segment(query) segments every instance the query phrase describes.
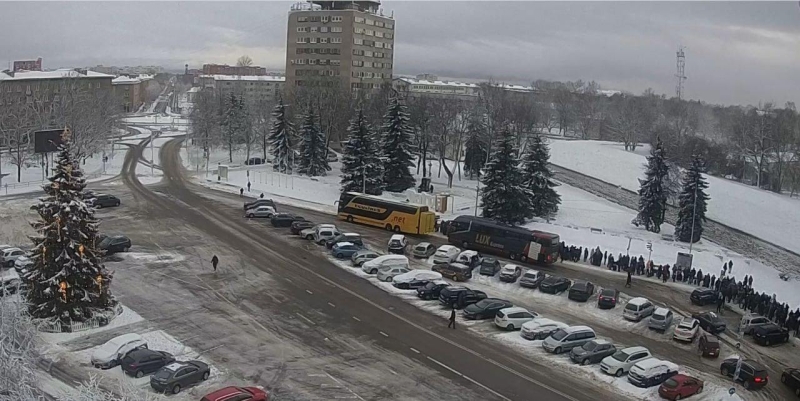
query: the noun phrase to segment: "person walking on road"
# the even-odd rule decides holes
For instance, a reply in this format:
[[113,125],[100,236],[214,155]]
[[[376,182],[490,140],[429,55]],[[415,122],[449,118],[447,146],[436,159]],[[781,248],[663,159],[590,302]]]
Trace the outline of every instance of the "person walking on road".
[[627,273],[627,275],[625,287],[629,288],[631,287],[631,283],[632,279],[630,270],[628,270]]
[[243,196],[244,188],[240,188],[240,197],[241,197]]
[[724,297],[723,297],[719,294],[718,293],[717,306],[716,312],[720,315],[724,313],[722,312],[724,303]]
[[456,312],[455,308],[452,308],[451,310],[451,314],[449,319],[448,328],[456,329]]
[[251,184],[248,180],[247,187],[247,191],[250,192],[251,186]]
[[213,269],[216,273],[218,262],[219,264],[219,260],[217,256],[218,255],[213,255],[212,260],[211,258],[212,267],[213,265]]

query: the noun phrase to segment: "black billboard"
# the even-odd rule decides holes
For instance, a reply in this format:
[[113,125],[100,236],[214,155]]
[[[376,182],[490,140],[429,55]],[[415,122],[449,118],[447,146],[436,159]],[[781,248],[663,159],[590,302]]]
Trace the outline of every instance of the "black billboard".
[[58,147],[62,144],[62,137],[63,129],[54,129],[50,130],[34,131],[34,153],[49,153],[58,151]]

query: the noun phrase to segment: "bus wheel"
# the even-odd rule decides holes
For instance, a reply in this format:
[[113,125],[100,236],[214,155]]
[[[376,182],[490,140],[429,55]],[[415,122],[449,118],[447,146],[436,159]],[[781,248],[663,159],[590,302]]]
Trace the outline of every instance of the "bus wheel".
[[394,232],[399,233],[401,232],[401,230],[399,226],[400,225],[395,225],[394,228]]
[[462,248],[463,250],[467,250],[468,249],[468,245],[469,245],[467,241],[463,241],[462,244]]
[[346,218],[346,221],[350,223],[353,223],[354,219],[352,215],[348,215]]
[[386,224],[385,229],[388,231],[392,231],[392,226],[390,224]]
[[523,255],[523,256],[520,257],[521,262],[525,262],[527,261],[527,257]]
[[512,260],[516,260],[516,254],[512,253],[509,256],[510,259]]

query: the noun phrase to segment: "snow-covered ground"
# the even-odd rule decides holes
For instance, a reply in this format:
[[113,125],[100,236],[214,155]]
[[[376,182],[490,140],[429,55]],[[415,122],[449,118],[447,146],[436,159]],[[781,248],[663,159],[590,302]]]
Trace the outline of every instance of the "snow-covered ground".
[[[711,198],[708,208],[708,217],[727,225],[741,230],[796,252],[800,252],[800,236],[796,235],[797,227],[800,227],[800,200],[717,177],[707,176],[709,184],[708,192]],[[639,187],[638,179],[643,177],[649,146],[645,145],[632,152],[626,152],[620,143],[596,141],[577,141],[549,140],[552,163],[599,179],[633,191],[638,191]]]

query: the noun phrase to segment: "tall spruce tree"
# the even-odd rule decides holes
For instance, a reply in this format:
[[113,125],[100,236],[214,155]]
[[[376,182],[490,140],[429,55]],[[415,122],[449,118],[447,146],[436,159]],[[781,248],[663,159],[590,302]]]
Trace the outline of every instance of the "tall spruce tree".
[[484,169],[481,192],[481,196],[483,212],[483,217],[490,218],[502,223],[513,225],[523,223],[526,217],[531,215],[531,200],[533,193],[524,184],[523,174],[515,157],[517,153],[514,147],[514,139],[509,130],[504,129],[500,144],[492,154]]
[[709,185],[703,175],[705,171],[705,164],[702,158],[698,155],[694,155],[691,166],[686,172],[683,179],[683,188],[679,197],[679,205],[678,220],[675,229],[675,237],[680,241],[693,243],[699,241],[702,235],[703,229],[703,224],[706,220],[707,203],[710,198],[706,193]]
[[235,143],[237,142],[245,135],[244,130],[247,129],[247,115],[243,97],[231,93],[229,97],[225,100],[225,109],[222,122],[223,131],[227,147],[229,151],[229,162],[233,161],[232,155]]
[[636,224],[643,224],[648,231],[659,233],[660,227],[663,223],[668,195],[664,181],[669,172],[669,167],[666,161],[666,153],[659,137],[655,146],[651,148],[650,154],[647,158],[647,166],[644,179],[640,179],[639,202],[639,212],[634,222]]
[[379,156],[379,150],[375,140],[375,136],[368,123],[362,109],[359,109],[351,121],[348,129],[349,136],[344,148],[342,159],[341,179],[342,191],[364,192],[373,195],[381,195],[383,190],[382,165]]
[[320,176],[331,170],[326,157],[326,140],[325,135],[321,132],[312,108],[309,104],[308,112],[304,115],[303,124],[301,128],[302,140],[300,151],[299,173],[311,176]]
[[401,192],[414,186],[415,180],[409,169],[414,166],[412,153],[413,141],[413,134],[409,122],[409,117],[406,106],[400,101],[398,96],[394,96],[391,100],[387,111],[384,117],[383,129],[383,143],[384,169],[383,173],[384,189],[391,192]]
[[560,203],[560,195],[553,189],[558,185],[553,180],[553,174],[548,165],[549,159],[549,149],[539,135],[534,135],[531,139],[524,155],[523,166],[523,185],[531,191],[531,215],[527,217],[541,217],[548,218],[554,216],[558,210]]
[[486,162],[487,156],[487,149],[485,141],[482,139],[486,137],[487,131],[486,124],[484,123],[482,115],[476,115],[479,113],[473,113],[468,122],[467,129],[467,138],[465,142],[465,148],[464,169],[470,180],[476,177],[480,178],[481,170]]
[[48,196],[32,207],[40,216],[38,221],[31,223],[38,234],[30,237],[34,245],[31,253],[34,264],[22,277],[27,289],[26,295],[31,315],[36,318],[52,319],[67,323],[86,320],[97,314],[111,309],[116,303],[110,291],[112,275],[100,262],[99,258],[102,253],[96,244],[98,225],[93,210],[84,203],[81,196],[86,185],[81,169],[73,154],[73,145],[70,132],[67,128],[62,135],[62,144],[59,148],[58,160],[48,184],[42,187]]
[[275,107],[273,113],[274,121],[269,140],[273,157],[273,169],[282,173],[287,173],[291,174],[295,163],[295,156],[293,148],[292,138],[294,134],[294,128],[292,123],[286,114],[286,106],[283,102],[282,98],[279,98],[279,102]]

